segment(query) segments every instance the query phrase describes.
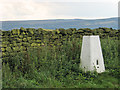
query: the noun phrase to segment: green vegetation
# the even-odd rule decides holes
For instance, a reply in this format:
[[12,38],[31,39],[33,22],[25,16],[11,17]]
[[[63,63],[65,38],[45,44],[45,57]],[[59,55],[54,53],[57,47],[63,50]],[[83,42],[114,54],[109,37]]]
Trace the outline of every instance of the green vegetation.
[[[80,29],[76,30],[75,28],[65,29],[48,30],[29,28],[23,28],[19,29],[15,29],[10,31],[2,31],[2,45],[1,49],[2,51],[3,69],[2,67],[3,73],[3,88],[119,88],[120,86],[118,82],[120,77],[120,67],[118,64],[118,30],[114,30],[111,28],[102,28],[94,29],[92,30],[87,28],[83,29]],[[101,39],[102,50],[103,52],[106,71],[106,72],[99,74],[95,72],[93,73],[88,72],[86,73],[82,72],[82,71],[79,67],[80,61],[80,57],[82,41],[82,36],[85,35],[99,35]]]

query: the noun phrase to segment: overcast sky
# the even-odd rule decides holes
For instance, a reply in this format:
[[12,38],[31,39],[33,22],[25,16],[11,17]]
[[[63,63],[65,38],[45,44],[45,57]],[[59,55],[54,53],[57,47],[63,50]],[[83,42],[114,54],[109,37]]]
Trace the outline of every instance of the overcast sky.
[[0,21],[17,20],[36,20],[53,19],[75,19],[73,18],[82,19],[97,19],[104,18],[117,17],[118,15],[118,1],[120,0],[0,0]]

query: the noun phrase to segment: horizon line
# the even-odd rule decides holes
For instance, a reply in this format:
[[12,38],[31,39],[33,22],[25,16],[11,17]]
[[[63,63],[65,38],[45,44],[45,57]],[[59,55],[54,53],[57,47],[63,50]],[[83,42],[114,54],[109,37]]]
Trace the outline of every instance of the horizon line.
[[111,17],[99,18],[65,18],[67,19],[63,18],[58,18],[54,19],[56,18],[52,19],[36,19],[26,20],[28,19],[22,20],[17,19],[19,20],[3,20],[1,21],[0,19],[0,22],[9,21],[33,21],[46,20],[64,20],[75,19],[88,20],[95,20],[106,19],[115,18],[119,18],[119,16],[115,16],[117,17]]

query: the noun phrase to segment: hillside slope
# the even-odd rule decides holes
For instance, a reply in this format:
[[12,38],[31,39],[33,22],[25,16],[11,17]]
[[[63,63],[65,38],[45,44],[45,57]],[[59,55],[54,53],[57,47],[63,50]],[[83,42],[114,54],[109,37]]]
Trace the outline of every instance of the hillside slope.
[[19,21],[3,21],[2,24],[2,29],[4,30],[19,29],[20,27],[29,28],[37,28],[35,29],[40,28],[49,29],[64,28],[66,29],[71,28],[78,28],[76,29],[83,28],[89,28],[93,29],[95,28],[104,27],[116,29],[118,28],[118,18],[110,18],[106,19],[96,19],[92,20],[82,19],[62,19],[46,20],[35,20]]

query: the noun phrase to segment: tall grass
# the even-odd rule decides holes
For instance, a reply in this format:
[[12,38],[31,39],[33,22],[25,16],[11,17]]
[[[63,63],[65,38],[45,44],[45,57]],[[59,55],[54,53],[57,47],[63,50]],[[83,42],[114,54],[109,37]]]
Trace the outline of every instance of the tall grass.
[[4,60],[3,61],[3,88],[117,88],[119,87],[118,80],[120,68],[118,65],[118,50],[117,52],[118,46],[118,41],[112,38],[105,39],[101,39],[101,42],[102,48],[105,64],[106,72],[105,72],[101,74],[95,73],[97,72],[91,73],[89,72],[85,73],[79,68],[80,60],[80,56],[81,50],[82,40],[78,38],[71,38],[73,39],[66,40],[62,42],[62,45],[51,46],[47,43],[41,47],[33,48],[28,48],[26,52],[16,53],[15,57],[9,56],[9,58]]

